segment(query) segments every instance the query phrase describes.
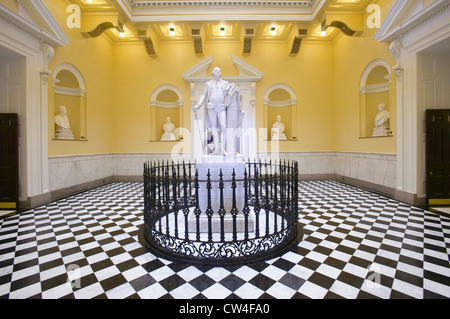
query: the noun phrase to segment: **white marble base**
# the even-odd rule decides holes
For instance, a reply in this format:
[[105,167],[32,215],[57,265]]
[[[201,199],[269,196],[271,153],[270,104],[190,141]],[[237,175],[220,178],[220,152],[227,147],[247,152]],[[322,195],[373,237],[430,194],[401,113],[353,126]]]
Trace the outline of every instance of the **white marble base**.
[[373,131],[372,137],[382,136],[388,136],[390,132],[389,128],[381,127],[375,127]]
[[69,129],[62,128],[57,130],[56,129],[55,135],[55,139],[66,140],[74,140],[74,136],[72,131]]
[[[245,230],[245,220],[242,212],[245,204],[245,197],[243,185],[244,183],[244,173],[246,167],[244,161],[239,158],[235,158],[236,163],[226,163],[227,159],[221,156],[208,157],[206,162],[196,164],[199,176],[199,207],[202,212],[200,219],[200,232],[208,232],[208,219],[206,212],[208,205],[208,201],[207,176],[209,171],[211,182],[211,207],[214,213],[212,220],[212,232],[221,232],[220,217],[218,213],[220,206],[220,187],[219,189],[220,172],[222,172],[224,185],[223,194],[223,204],[226,212],[225,217],[225,232],[231,232],[233,229],[233,219],[231,213],[233,206],[232,174],[234,169],[236,184],[236,191],[235,193],[236,207],[238,211],[237,220],[237,231],[241,232]],[[196,229],[196,217],[191,214],[189,222],[189,229]],[[249,220],[248,227],[249,231],[253,231],[254,227],[253,217],[249,215]]]
[[164,133],[161,138],[161,141],[175,141],[177,140],[175,135],[172,133]]
[[218,155],[203,155],[205,156],[201,157],[197,163],[202,164],[231,164],[244,164],[245,162],[244,157],[241,155],[228,156]]

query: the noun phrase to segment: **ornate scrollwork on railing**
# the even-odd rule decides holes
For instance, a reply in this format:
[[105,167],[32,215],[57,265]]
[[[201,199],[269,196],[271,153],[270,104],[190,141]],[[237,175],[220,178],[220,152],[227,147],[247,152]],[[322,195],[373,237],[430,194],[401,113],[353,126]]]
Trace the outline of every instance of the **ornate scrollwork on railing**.
[[[140,240],[149,251],[168,259],[186,262],[219,265],[254,262],[267,259],[283,253],[297,244],[302,232],[298,222],[298,164],[294,162],[264,163],[260,162],[246,163],[244,173],[238,177],[234,169],[230,179],[225,179],[221,168],[218,180],[213,180],[209,171],[205,180],[200,180],[196,164],[188,163],[158,163],[144,163],[144,224],[140,233]],[[243,198],[243,202],[238,205],[238,198]],[[224,195],[225,191],[230,192],[227,199]]]

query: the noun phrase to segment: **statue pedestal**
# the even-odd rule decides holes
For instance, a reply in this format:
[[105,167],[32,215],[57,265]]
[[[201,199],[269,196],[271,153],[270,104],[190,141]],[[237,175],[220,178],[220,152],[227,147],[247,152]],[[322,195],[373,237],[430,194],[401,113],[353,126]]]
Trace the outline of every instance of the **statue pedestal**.
[[271,131],[271,140],[274,141],[287,140],[285,133],[278,128],[272,128]]
[[[220,206],[220,171],[222,171],[222,175],[224,185],[223,192],[223,203],[226,213],[224,219],[224,232],[233,232],[233,216],[230,214],[233,207],[233,195],[232,180],[233,168],[235,173],[236,185],[235,193],[236,195],[236,206],[238,213],[236,217],[236,224],[237,232],[245,232],[245,219],[243,213],[245,201],[244,179],[245,163],[242,156],[205,156],[200,163],[195,164],[199,175],[199,207],[202,213],[200,216],[200,232],[208,232],[208,219],[206,212],[208,205],[207,175],[209,170],[211,182],[211,189],[210,193],[211,199],[211,207],[214,213],[212,216],[212,231],[217,233],[221,231],[221,224],[219,212]],[[191,232],[196,231],[196,217],[191,215],[189,221],[189,228]],[[253,216],[249,213],[248,220],[248,232],[254,232],[254,223]]]
[[168,132],[170,133],[164,133],[161,138],[161,141],[176,141],[176,136],[172,133]]
[[372,136],[385,136],[389,135],[389,128],[387,128],[383,126],[379,127],[376,127],[374,128]]
[[55,134],[55,139],[68,140],[74,140],[74,136],[72,131],[70,129],[62,128],[59,127],[56,131]]

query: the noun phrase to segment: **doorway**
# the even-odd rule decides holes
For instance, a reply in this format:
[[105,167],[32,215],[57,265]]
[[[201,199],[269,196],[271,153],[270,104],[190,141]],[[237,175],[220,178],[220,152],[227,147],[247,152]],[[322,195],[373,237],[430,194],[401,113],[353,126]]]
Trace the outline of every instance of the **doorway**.
[[9,214],[15,212],[18,207],[19,197],[19,163],[18,158],[19,154],[18,141],[18,115],[13,113],[0,113],[0,211],[0,215]]
[[444,110],[426,110],[426,184],[428,204],[431,206],[450,206],[450,109]]
[[445,213],[450,214],[450,63],[448,58],[450,53],[450,38],[448,38],[424,50],[419,55],[418,72],[418,106],[423,108],[425,116],[423,123],[425,136],[424,141],[424,154],[423,158],[425,162],[424,169],[424,183],[427,205],[430,210],[440,213]]
[[26,165],[25,161],[21,163],[20,158],[26,158],[26,155],[20,147],[20,136],[25,136],[25,127],[18,122],[23,123],[25,116],[26,90],[25,57],[5,47],[0,46],[0,217],[4,217],[16,212],[20,208],[19,205],[21,192],[20,187],[23,186],[19,176],[25,169],[19,165]]

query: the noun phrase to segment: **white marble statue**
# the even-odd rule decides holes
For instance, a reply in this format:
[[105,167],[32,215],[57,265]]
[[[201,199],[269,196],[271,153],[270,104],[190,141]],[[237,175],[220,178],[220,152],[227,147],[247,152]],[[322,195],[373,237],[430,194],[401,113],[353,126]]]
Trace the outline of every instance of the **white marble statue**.
[[[213,79],[205,83],[205,89],[198,103],[193,108],[194,113],[204,104],[206,105],[207,119],[207,126],[211,131],[213,142],[211,149],[212,151],[212,155],[225,155],[223,156],[235,155],[229,153],[228,149],[234,152],[236,148],[234,146],[231,148],[227,148],[227,124],[234,126],[237,126],[242,118],[242,109],[240,103],[240,99],[239,95],[236,95],[239,90],[237,86],[222,79],[221,80],[222,73],[220,68],[216,67],[212,72]],[[230,105],[234,105],[237,109],[230,109],[230,114],[227,114],[228,110],[227,110]],[[239,98],[239,104],[236,104],[236,98]],[[233,139],[233,146],[234,144],[234,137]]]
[[67,115],[67,111],[65,106],[60,106],[59,109],[59,114],[55,116],[55,122],[56,128],[55,135],[55,139],[62,139],[73,140],[74,138],[73,132],[71,130],[70,122]]
[[174,141],[176,140],[176,136],[174,134],[175,126],[172,122],[171,124],[171,118],[169,117],[166,118],[166,122],[163,126],[164,133],[163,134],[161,138],[161,141]]
[[237,155],[241,152],[240,145],[240,141],[242,124],[242,120],[245,113],[242,109],[242,105],[240,91],[239,87],[231,83],[227,91],[226,101],[227,109],[227,120],[226,127],[227,125],[226,144],[226,152],[230,155]]
[[279,114],[276,118],[276,122],[273,125],[271,131],[271,140],[287,140],[287,138],[284,132],[285,130],[285,126],[281,121],[282,118]]
[[375,118],[375,128],[374,128],[372,136],[386,136],[390,134],[389,121],[390,116],[390,112],[386,110],[386,106],[385,103],[380,103],[378,107],[379,111]]

